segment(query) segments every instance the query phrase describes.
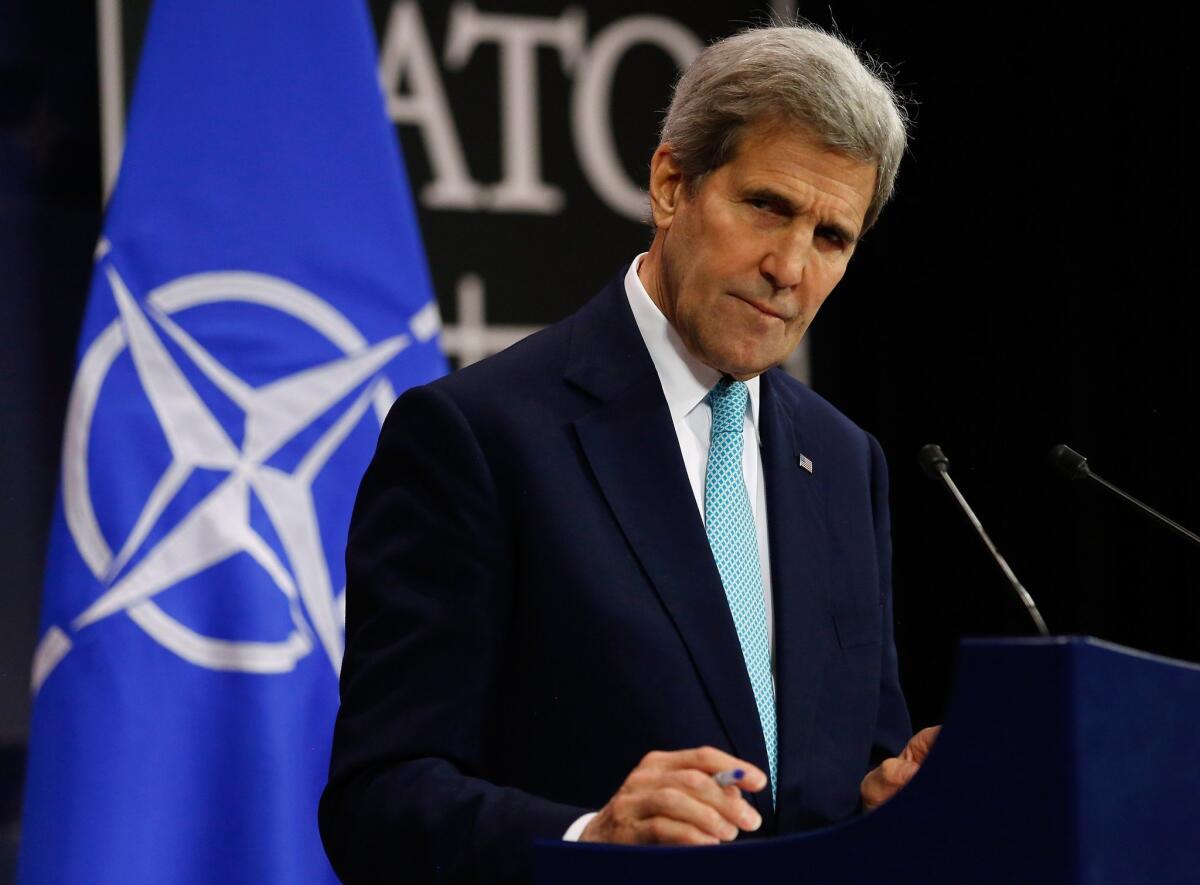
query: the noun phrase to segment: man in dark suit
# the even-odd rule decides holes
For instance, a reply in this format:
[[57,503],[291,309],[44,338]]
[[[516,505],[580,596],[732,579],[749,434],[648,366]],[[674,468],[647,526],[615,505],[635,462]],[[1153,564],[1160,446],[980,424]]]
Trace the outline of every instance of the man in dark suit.
[[779,27],[748,31],[708,48],[680,81],[652,164],[649,190],[655,235],[649,251],[575,315],[493,358],[401,396],[389,416],[357,502],[348,550],[347,647],[330,782],[320,806],[323,838],[337,871],[348,881],[505,881],[527,879],[534,838],[713,845],[746,834],[776,834],[829,824],[884,801],[912,776],[933,739],[930,731],[913,738],[898,680],[892,629],[886,466],[877,442],[810,390],[775,368],[797,344],[889,195],[905,142],[903,119],[891,92],[843,43],[812,28]]

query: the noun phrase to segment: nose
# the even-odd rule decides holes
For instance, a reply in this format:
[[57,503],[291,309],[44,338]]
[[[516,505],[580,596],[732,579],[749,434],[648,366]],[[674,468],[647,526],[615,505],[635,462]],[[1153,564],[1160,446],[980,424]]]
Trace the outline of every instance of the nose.
[[760,271],[776,291],[794,288],[802,282],[813,246],[814,230],[807,225],[797,225],[796,228],[781,235],[772,244],[760,265]]

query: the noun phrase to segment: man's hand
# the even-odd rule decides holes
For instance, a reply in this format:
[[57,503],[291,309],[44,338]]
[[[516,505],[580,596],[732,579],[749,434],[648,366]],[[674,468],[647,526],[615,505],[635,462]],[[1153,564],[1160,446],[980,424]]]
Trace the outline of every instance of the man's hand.
[[[587,825],[580,837],[580,841],[639,844],[711,845],[734,840],[740,830],[755,831],[761,824],[761,816],[741,794],[741,790],[756,792],[767,786],[767,777],[759,768],[714,748],[703,747],[673,752],[652,752],[646,755],[612,798]],[[741,769],[745,774],[737,786],[719,786],[712,776],[717,772]]]
[[907,784],[919,769],[932,747],[941,727],[940,725],[923,729],[912,737],[899,757],[886,759],[876,768],[867,774],[861,784],[860,789],[864,810],[872,810],[892,798],[901,788]]

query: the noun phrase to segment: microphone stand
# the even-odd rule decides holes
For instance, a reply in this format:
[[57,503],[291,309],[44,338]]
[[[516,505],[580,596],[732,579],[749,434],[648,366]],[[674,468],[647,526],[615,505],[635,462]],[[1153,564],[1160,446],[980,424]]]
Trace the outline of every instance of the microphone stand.
[[1028,613],[1040,635],[1047,638],[1050,634],[1048,628],[1032,597],[1021,584],[1012,570],[984,529],[982,524],[952,479],[949,474],[949,461],[938,445],[923,446],[919,453],[919,459],[928,476],[934,479],[941,479],[960,508],[1001,570]]

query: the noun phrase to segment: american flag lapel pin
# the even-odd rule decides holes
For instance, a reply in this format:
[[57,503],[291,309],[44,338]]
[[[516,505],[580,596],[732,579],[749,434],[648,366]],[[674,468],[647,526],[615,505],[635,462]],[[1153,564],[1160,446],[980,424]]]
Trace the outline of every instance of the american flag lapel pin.
[[813,473],[813,463],[810,458],[803,454],[797,454],[797,465],[811,474]]

